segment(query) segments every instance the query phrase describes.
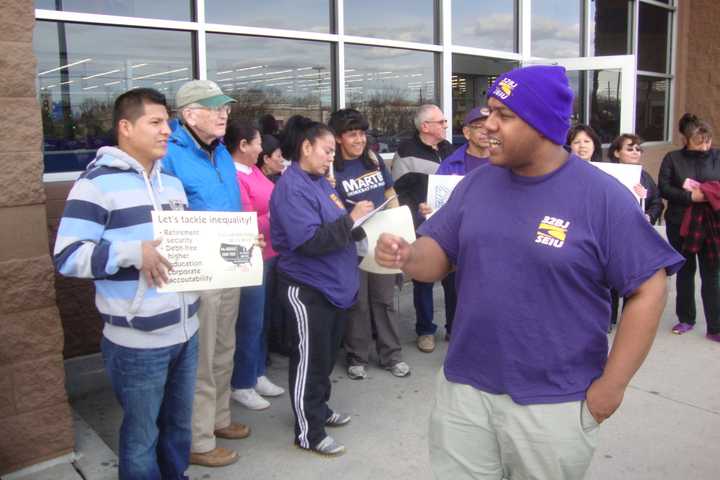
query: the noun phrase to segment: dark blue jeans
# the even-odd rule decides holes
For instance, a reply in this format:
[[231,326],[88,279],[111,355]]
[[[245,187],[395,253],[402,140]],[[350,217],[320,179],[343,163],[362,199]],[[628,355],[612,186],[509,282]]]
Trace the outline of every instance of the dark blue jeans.
[[123,410],[123,419],[119,436],[119,479],[153,479],[187,479],[185,472],[188,467],[190,454],[192,409],[198,357],[198,335],[196,334],[187,342],[163,348],[141,349],[127,348],[113,343],[103,337],[101,345],[106,370],[110,378],[115,395]]
[[264,375],[267,353],[265,310],[266,300],[266,286],[274,262],[274,258],[265,262],[263,284],[259,286],[242,287],[239,312],[236,324],[236,344],[234,356],[234,364],[231,385],[232,389],[245,389],[252,388],[256,385],[258,377]]
[[[418,336],[425,335],[434,335],[437,329],[437,325],[433,322],[434,312],[433,289],[434,283],[429,283],[421,282],[413,280],[413,297],[416,314],[416,333]],[[456,308],[457,297],[455,285],[455,273],[451,272],[442,281],[442,286],[444,291],[446,324],[446,332],[451,335],[452,325]]]

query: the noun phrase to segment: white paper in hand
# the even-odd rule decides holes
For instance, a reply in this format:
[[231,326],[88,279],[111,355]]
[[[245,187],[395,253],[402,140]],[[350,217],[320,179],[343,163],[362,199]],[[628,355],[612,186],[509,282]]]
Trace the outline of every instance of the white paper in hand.
[[256,212],[203,212],[181,211],[152,211],[154,235],[164,239],[157,249],[173,266],[173,270],[169,272],[169,282],[163,287],[157,289],[161,292],[182,291],[195,291],[261,285],[263,277],[263,264],[261,247],[255,245],[258,234]]
[[640,183],[642,169],[642,165],[637,165],[602,162],[589,162],[594,166],[602,170],[606,173],[614,177],[629,189],[638,201],[640,202],[640,198],[634,190],[634,186]]
[[464,177],[460,175],[428,175],[428,183],[427,202],[434,212],[443,206],[448,200],[452,192],[457,185]]
[[367,254],[358,267],[367,272],[384,274],[401,273],[400,269],[388,269],[377,264],[374,258],[376,244],[381,233],[390,233],[401,237],[410,243],[414,242],[416,238],[414,225],[411,212],[407,206],[390,209],[378,212],[363,224],[363,228],[366,234],[367,246]]

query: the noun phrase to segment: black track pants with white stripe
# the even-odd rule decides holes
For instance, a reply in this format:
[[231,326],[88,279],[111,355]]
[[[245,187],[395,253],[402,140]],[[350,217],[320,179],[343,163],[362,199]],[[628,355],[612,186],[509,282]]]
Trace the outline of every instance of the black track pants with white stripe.
[[326,436],[325,422],[333,413],[327,404],[331,394],[331,386],[330,377],[342,339],[347,311],[332,305],[321,292],[311,287],[296,283],[286,277],[280,276],[279,298],[287,314],[292,346],[289,365],[289,384],[292,407],[295,418],[295,441],[301,448],[310,448],[315,446]]

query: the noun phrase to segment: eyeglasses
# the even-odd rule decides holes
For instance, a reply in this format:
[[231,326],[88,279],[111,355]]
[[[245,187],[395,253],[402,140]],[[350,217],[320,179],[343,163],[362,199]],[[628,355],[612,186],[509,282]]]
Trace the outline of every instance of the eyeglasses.
[[472,130],[475,130],[484,129],[486,125],[482,124],[470,124],[466,126]]
[[425,123],[434,123],[438,124],[447,125],[448,124],[448,120],[446,119],[441,119],[443,120],[425,121]]
[[625,150],[629,152],[635,151],[641,153],[643,152],[643,148],[641,146],[637,145],[629,145],[625,147]]
[[218,107],[209,107],[201,106],[191,108],[197,110],[205,110],[216,115],[223,113],[226,115],[229,115],[231,111],[231,105],[223,105]]

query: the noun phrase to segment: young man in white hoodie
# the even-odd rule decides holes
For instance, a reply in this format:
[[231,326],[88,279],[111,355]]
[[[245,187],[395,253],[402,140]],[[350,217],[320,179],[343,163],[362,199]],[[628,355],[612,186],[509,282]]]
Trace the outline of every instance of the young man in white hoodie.
[[167,272],[171,265],[157,250],[160,240],[153,240],[151,210],[185,209],[188,202],[181,184],[176,178],[160,173],[160,159],[165,155],[170,131],[165,96],[155,90],[140,88],[123,93],[115,102],[113,117],[117,146],[99,148],[96,158],[74,185],[68,197],[56,241],[54,255],[56,266],[62,275],[94,279],[96,290],[96,305],[104,322],[102,349],[105,367],[124,415],[119,440],[119,479],[182,479],[188,466],[190,453],[192,408],[198,357],[198,299],[196,294],[161,293],[155,288],[167,281]]

